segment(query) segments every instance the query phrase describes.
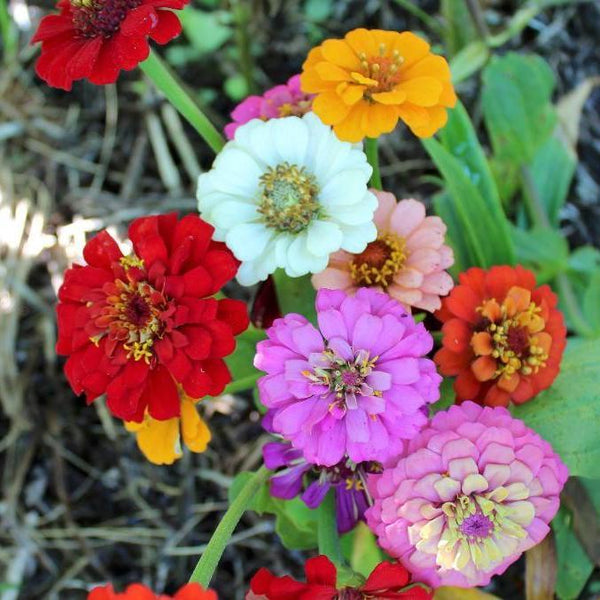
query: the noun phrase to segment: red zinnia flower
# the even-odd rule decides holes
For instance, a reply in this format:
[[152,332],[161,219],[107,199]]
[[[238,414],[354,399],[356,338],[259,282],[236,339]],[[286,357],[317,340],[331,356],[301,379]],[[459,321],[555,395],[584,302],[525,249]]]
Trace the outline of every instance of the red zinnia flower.
[[471,400],[490,406],[507,406],[511,400],[518,404],[525,402],[550,386],[558,374],[560,361],[566,344],[566,330],[562,314],[557,308],[557,297],[546,284],[537,288],[534,273],[522,267],[497,266],[485,271],[479,268],[472,268],[459,276],[460,283],[443,302],[442,309],[435,314],[443,323],[443,346],[434,357],[443,375],[456,376],[454,387],[458,401]]
[[246,600],[357,600],[370,599],[391,600],[395,599],[410,600],[431,600],[432,593],[429,589],[418,584],[410,584],[410,573],[399,563],[382,562],[376,567],[362,586],[338,588],[336,582],[337,574],[335,565],[325,556],[319,556],[306,561],[305,570],[307,582],[301,583],[288,576],[278,577],[272,575],[268,569],[262,568],[252,577],[250,592],[246,595]]
[[43,18],[31,42],[42,42],[42,52],[36,64],[36,73],[51,86],[71,90],[73,81],[86,78],[95,84],[106,84],[115,82],[121,69],[131,70],[148,57],[149,51],[148,37],[160,44],[165,44],[181,33],[181,25],[177,16],[170,9],[182,9],[189,0],[60,0],[57,5],[61,14],[49,15]]
[[142,421],[146,410],[153,419],[164,420],[179,416],[181,403],[178,384],[191,399],[220,394],[231,378],[223,359],[235,349],[235,336],[247,327],[248,319],[244,302],[234,300],[209,298],[236,274],[239,264],[224,244],[212,240],[213,228],[195,215],[189,215],[178,221],[176,214],[139,218],[128,229],[135,253],[124,257],[115,241],[105,230],[90,240],[83,251],[88,266],[75,265],[66,271],[64,281],[59,291],[57,353],[70,356],[65,365],[65,373],[76,394],[86,393],[88,403],[106,392],[108,407],[114,415],[127,421]]
[[158,595],[142,584],[137,583],[131,585],[122,593],[116,593],[111,585],[97,587],[91,590],[88,596],[88,600],[218,600],[217,594],[213,591],[209,590],[205,590],[197,583],[186,584],[177,591],[174,596]]

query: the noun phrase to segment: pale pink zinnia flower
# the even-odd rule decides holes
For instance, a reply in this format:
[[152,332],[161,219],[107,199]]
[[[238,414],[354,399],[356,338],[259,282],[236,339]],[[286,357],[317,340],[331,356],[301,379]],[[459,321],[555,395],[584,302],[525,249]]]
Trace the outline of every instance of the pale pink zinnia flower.
[[426,216],[425,207],[422,203],[412,199],[397,201],[392,193],[370,190],[378,197],[379,206],[373,218],[379,235],[361,254],[352,254],[345,251],[332,253],[327,269],[313,276],[312,281],[314,288],[342,289],[349,293],[354,293],[358,287],[371,287],[384,291],[408,308],[413,307],[433,312],[441,307],[440,296],[446,295],[453,287],[452,277],[444,271],[454,263],[453,250],[443,242],[447,227],[438,216]]
[[237,128],[251,120],[257,118],[267,120],[289,116],[301,116],[311,110],[314,95],[302,92],[300,85],[300,75],[294,75],[284,84],[276,86],[267,91],[261,96],[253,95],[248,97],[237,106],[231,114],[233,121],[225,126],[225,134],[228,139],[233,139]]
[[525,551],[542,541],[549,531],[549,524],[559,508],[559,495],[568,476],[567,469],[550,445],[521,421],[513,418],[505,408],[482,407],[470,401],[436,414],[426,428],[408,443],[395,466],[387,465],[382,474],[369,476],[368,487],[375,503],[366,513],[368,526],[379,536],[379,544],[417,577],[433,587],[446,586],[470,587],[487,585],[493,575],[500,574]]

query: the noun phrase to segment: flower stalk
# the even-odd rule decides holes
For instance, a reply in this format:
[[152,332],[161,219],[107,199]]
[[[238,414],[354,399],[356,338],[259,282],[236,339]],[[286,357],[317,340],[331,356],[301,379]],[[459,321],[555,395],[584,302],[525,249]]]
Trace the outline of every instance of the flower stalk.
[[269,477],[270,471],[263,465],[246,483],[238,495],[231,504],[211,537],[190,578],[189,583],[196,582],[206,588],[209,584],[225,549],[239,521],[261,487]]
[[370,186],[378,190],[382,190],[382,183],[379,164],[378,147],[378,140],[375,138],[365,138],[364,147],[368,162],[372,166],[373,170],[370,182]]
[[140,64],[140,68],[152,81],[159,90],[166,96],[169,101],[196,130],[216,154],[223,148],[225,141],[223,137],[206,116],[184,87],[185,86],[155,52],[151,51],[147,60]]

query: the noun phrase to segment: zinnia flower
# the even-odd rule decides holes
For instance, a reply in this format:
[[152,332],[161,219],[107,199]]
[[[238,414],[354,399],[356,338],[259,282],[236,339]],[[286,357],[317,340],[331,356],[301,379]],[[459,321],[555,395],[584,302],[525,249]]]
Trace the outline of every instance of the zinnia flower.
[[115,83],[121,70],[131,70],[148,57],[149,53],[148,37],[159,44],[166,44],[181,32],[181,24],[172,9],[182,9],[189,0],[60,0],[57,5],[61,14],[45,16],[31,42],[42,42],[42,52],[36,64],[36,73],[51,86],[70,91],[73,81],[86,79],[95,84]]
[[399,563],[383,562],[376,566],[363,585],[359,587],[337,587],[337,567],[325,556],[319,556],[307,560],[305,565],[306,583],[299,582],[288,576],[276,577],[266,568],[260,569],[251,580],[250,587],[246,600],[357,600],[365,599],[400,600],[431,600],[432,594],[430,590],[417,583],[411,583],[410,573]]
[[521,421],[513,418],[505,408],[481,407],[471,401],[435,414],[428,427],[409,443],[395,466],[388,465],[381,475],[372,475],[367,482],[375,503],[366,513],[368,526],[379,536],[379,544],[421,580],[435,587],[445,585],[464,587],[487,585],[493,575],[500,574],[525,551],[540,542],[549,531],[548,525],[560,506],[559,494],[568,476],[567,469],[550,445]]
[[330,39],[312,50],[304,64],[301,82],[303,91],[317,95],[313,103],[313,110],[327,125],[332,125],[339,139],[356,143],[366,136],[375,138],[394,129],[399,119],[403,120],[418,137],[430,137],[447,122],[447,108],[455,105],[457,99],[452,86],[449,66],[443,57],[432,54],[428,43],[412,33],[361,29],[348,32],[343,39]]
[[316,509],[325,498],[328,491],[333,488],[335,495],[336,517],[338,531],[343,534],[354,528],[359,521],[363,520],[365,511],[370,503],[370,497],[366,489],[366,478],[368,473],[377,473],[381,471],[381,464],[371,461],[356,464],[348,459],[343,459],[337,464],[331,467],[324,467],[307,462],[301,450],[295,449],[288,442],[270,442],[263,447],[263,454],[266,467],[276,472],[270,478],[270,491],[272,496],[289,500],[301,494],[302,501],[311,509]]
[[181,439],[192,452],[200,453],[205,451],[212,435],[206,424],[199,415],[195,406],[196,402],[180,391],[181,399],[181,416],[165,420],[156,420],[147,411],[142,422],[126,422],[125,426],[128,431],[135,433],[138,447],[147,459],[154,464],[171,464],[182,456]]
[[102,586],[92,589],[88,595],[88,600],[218,600],[217,595],[214,591],[206,590],[197,583],[190,583],[183,586],[176,592],[174,596],[168,596],[163,594],[157,595],[150,589],[144,585],[139,583],[135,583],[127,587],[126,591],[120,593],[116,593],[111,585]]
[[200,175],[198,189],[199,209],[204,219],[215,226],[215,239],[223,240],[242,263],[237,278],[242,285],[250,285],[264,279],[278,267],[284,268],[288,276],[295,277],[323,270],[327,265],[329,254],[341,248],[350,252],[361,252],[377,233],[372,221],[377,202],[375,196],[366,189],[372,171],[363,152],[350,144],[338,140],[333,132],[312,113],[308,113],[302,118],[292,116],[265,122],[255,119],[238,128],[234,141],[229,141],[216,159],[211,171]]
[[302,92],[300,85],[300,75],[294,75],[285,84],[276,86],[265,92],[263,96],[252,95],[245,99],[235,108],[231,114],[233,121],[225,126],[225,133],[228,139],[233,139],[235,132],[239,126],[244,124],[253,119],[258,118],[264,120],[289,116],[301,116],[311,110],[313,95]]
[[452,248],[444,244],[446,226],[438,216],[425,216],[425,206],[418,201],[410,199],[397,202],[393,194],[372,190],[380,202],[373,218],[378,231],[377,239],[369,243],[364,251],[359,254],[351,254],[342,250],[331,255],[328,267],[320,273],[313,275],[312,281],[315,288],[343,289],[348,293],[353,293],[360,287],[372,287],[385,292],[408,308],[413,307],[433,312],[441,306],[440,295],[445,295],[452,289],[453,280],[445,270],[454,263]]
[[268,410],[262,423],[268,430],[280,434],[303,452],[307,462],[332,467],[347,457],[355,463],[370,461],[384,462],[402,451],[403,440],[412,438],[427,421],[426,404],[438,400],[441,380],[432,361],[423,357],[432,349],[433,339],[422,324],[417,324],[398,302],[375,290],[362,288],[352,297],[339,290],[318,290],[316,302],[319,330],[299,314],[288,314],[267,330],[268,339],[257,344],[255,366],[268,374],[257,381],[261,400]]
[[566,330],[562,314],[557,308],[557,297],[547,285],[536,287],[534,273],[522,267],[497,266],[485,271],[479,268],[472,268],[459,276],[460,283],[443,302],[443,307],[436,315],[443,323],[443,346],[434,357],[443,375],[457,375],[454,386],[458,402],[468,399],[491,406],[506,406],[512,401],[519,404],[525,402],[550,386],[558,374],[560,362],[566,343]]
[[59,291],[57,353],[69,356],[64,371],[75,393],[86,393],[88,403],[106,392],[109,411],[123,420],[141,422],[146,414],[158,421],[179,417],[181,404],[178,386],[191,398],[220,394],[231,378],[223,358],[235,350],[235,336],[247,327],[248,319],[244,302],[234,300],[209,298],[235,275],[238,264],[226,246],[211,239],[213,228],[195,215],[189,215],[178,221],[176,214],[139,218],[128,229],[134,253],[125,257],[113,238],[105,231],[90,240],[83,251],[87,266],[75,265],[66,271],[64,281]]

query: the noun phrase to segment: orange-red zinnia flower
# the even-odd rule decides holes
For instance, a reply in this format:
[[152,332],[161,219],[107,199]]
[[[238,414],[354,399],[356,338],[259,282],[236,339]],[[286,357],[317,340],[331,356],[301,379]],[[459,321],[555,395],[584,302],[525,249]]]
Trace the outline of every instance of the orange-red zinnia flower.
[[399,119],[403,120],[418,137],[430,137],[447,122],[446,108],[455,106],[456,98],[451,81],[451,73],[447,62],[443,57],[432,54],[428,43],[412,33],[361,29],[348,32],[343,39],[330,39],[312,50],[304,64],[301,79],[302,91],[317,94],[312,109],[327,125],[332,125],[337,136],[344,141],[357,142],[366,137],[375,137],[393,130]]
[[247,327],[248,319],[244,302],[236,300],[210,298],[235,275],[239,264],[224,244],[212,240],[213,228],[194,214],[178,220],[175,213],[136,219],[128,229],[134,253],[124,256],[113,238],[105,230],[90,240],[83,251],[87,266],[75,265],[66,271],[64,281],[59,291],[57,353],[69,356],[64,371],[75,393],[85,393],[89,402],[106,392],[108,408],[114,415],[127,421],[141,422],[146,414],[159,421],[181,416],[180,388],[191,399],[220,394],[231,378],[223,359],[235,349],[235,336]]
[[137,583],[129,585],[123,593],[116,593],[111,585],[102,586],[92,589],[88,595],[88,600],[218,600],[217,594],[213,591],[205,589],[197,583],[189,583],[180,588],[173,596],[160,594],[156,594],[150,589],[142,584]]
[[459,276],[460,283],[443,302],[442,309],[435,314],[443,323],[443,346],[434,357],[443,375],[456,376],[454,387],[458,401],[471,400],[490,406],[507,406],[511,401],[520,405],[550,386],[558,374],[560,361],[566,344],[566,330],[562,314],[557,308],[557,297],[546,284],[537,288],[534,273],[522,267],[496,266],[486,271],[480,268],[472,268]]

